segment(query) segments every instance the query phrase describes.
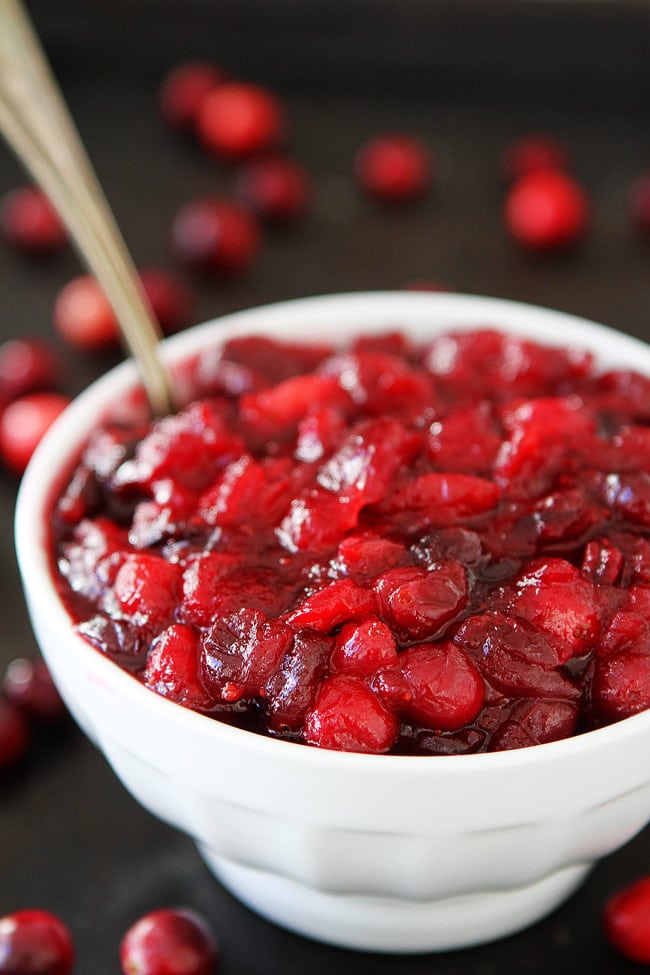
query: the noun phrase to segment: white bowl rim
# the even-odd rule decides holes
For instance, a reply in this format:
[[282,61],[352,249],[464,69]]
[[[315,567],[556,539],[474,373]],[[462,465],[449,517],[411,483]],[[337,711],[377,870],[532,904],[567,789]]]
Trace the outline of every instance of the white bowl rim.
[[[77,428],[88,426],[88,416],[97,415],[97,402],[103,406],[117,393],[136,388],[139,383],[133,360],[127,360],[109,371],[84,390],[57,419],[39,445],[22,479],[16,505],[15,528],[16,550],[25,588],[33,592],[39,585],[39,612],[47,612],[50,623],[69,644],[70,653],[81,668],[92,673],[96,680],[171,726],[241,751],[257,751],[260,757],[276,758],[299,767],[305,763],[333,771],[358,772],[383,769],[382,774],[434,775],[443,762],[445,775],[481,774],[575,758],[579,754],[607,744],[617,749],[636,734],[650,734],[650,710],[560,741],[511,750],[446,756],[371,754],[321,749],[250,732],[189,709],[154,693],[72,630],[71,617],[57,592],[43,539],[46,524],[41,520],[41,532],[35,532],[32,511],[37,510],[42,520],[49,509],[49,486],[79,452],[86,434],[80,435]],[[429,309],[439,315],[461,313],[467,327],[503,327],[503,319],[520,314],[569,332],[574,327],[587,339],[589,333],[612,339],[630,351],[645,351],[650,364],[650,349],[643,341],[584,318],[532,304],[478,295],[399,291],[375,291],[328,294],[276,302],[216,317],[163,341],[163,358],[178,363],[201,348],[203,336],[210,335],[210,344],[218,345],[220,331],[227,331],[226,339],[238,334],[257,334],[270,321],[321,310],[327,312],[367,309],[378,314],[380,304],[388,330],[401,324],[390,319],[392,314]],[[524,336],[530,332],[507,321],[507,330]],[[71,426],[77,430],[76,438],[67,431]],[[461,324],[451,320],[450,330]]]

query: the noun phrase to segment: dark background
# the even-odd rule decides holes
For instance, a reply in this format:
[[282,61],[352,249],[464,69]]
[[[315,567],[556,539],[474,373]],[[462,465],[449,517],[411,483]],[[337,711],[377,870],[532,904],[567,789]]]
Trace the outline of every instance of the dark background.
[[[170,66],[191,57],[212,57],[236,76],[272,86],[285,98],[291,120],[291,150],[312,172],[316,194],[310,218],[294,230],[267,235],[262,256],[251,273],[235,283],[196,283],[195,321],[245,306],[322,292],[399,287],[423,277],[445,282],[451,289],[531,301],[593,318],[645,339],[650,339],[650,248],[630,228],[624,200],[631,179],[650,168],[650,7],[647,3],[514,0],[347,0],[232,0],[223,3],[206,0],[35,0],[29,5],[137,263],[174,266],[168,247],[169,224],[177,207],[195,195],[229,190],[231,173],[165,132],[155,107],[160,78]],[[605,945],[600,928],[601,907],[610,892],[650,869],[650,831],[604,862],[570,903],[528,931],[492,945],[441,956],[394,957],[365,955],[324,947],[281,931],[241,907],[210,877],[189,840],[155,821],[126,794],[103,759],[73,728],[60,735],[40,734],[26,766],[0,781],[0,914],[28,906],[49,907],[68,922],[77,940],[79,973],[116,975],[119,937],[139,914],[163,905],[186,904],[206,913],[223,944],[223,975],[308,973],[484,975],[587,971],[601,975],[635,971]],[[512,137],[539,131],[551,132],[567,144],[593,205],[592,225],[584,247],[547,261],[520,253],[500,225],[503,190],[498,173],[499,152]],[[350,177],[354,151],[367,136],[389,129],[410,130],[428,142],[439,160],[435,188],[425,202],[403,210],[385,210],[360,198]],[[37,265],[0,248],[0,336],[51,334],[51,308],[59,288],[80,269],[73,253]],[[0,477],[0,605],[2,634],[0,663],[36,652],[23,605],[11,538],[16,483],[6,474]],[[67,391],[76,392],[111,363],[63,349]],[[0,194],[24,181],[20,168],[0,145]]]

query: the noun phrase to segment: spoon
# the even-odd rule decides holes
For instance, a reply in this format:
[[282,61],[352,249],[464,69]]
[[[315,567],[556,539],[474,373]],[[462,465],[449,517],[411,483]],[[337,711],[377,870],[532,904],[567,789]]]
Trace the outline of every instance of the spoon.
[[115,314],[124,342],[137,363],[153,416],[163,416],[175,410],[171,379],[158,354],[157,345],[161,337],[159,327],[141,291],[134,265],[39,42],[20,0],[0,0],[0,129],[26,168],[47,194],[66,225],[83,261],[99,282]]

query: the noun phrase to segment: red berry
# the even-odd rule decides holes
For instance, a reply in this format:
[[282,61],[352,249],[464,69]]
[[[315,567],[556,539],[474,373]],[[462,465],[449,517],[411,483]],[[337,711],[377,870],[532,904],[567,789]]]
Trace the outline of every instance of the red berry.
[[192,305],[192,297],[185,283],[176,275],[169,271],[153,268],[147,268],[139,271],[140,281],[146,297],[163,332],[169,334],[178,331],[189,324]]
[[503,178],[506,182],[511,183],[533,172],[553,170],[566,171],[570,166],[569,154],[566,148],[554,138],[546,135],[531,135],[516,140],[509,144],[504,151],[501,160],[501,171]]
[[561,172],[541,169],[523,177],[514,183],[505,202],[504,217],[507,228],[515,241],[524,247],[533,251],[547,252],[565,250],[581,240],[586,232],[589,215],[589,202],[583,187],[569,176]]
[[650,964],[650,877],[643,877],[612,896],[606,903],[603,917],[605,934],[610,944],[626,958],[639,964]]
[[481,710],[485,697],[485,688],[483,680],[475,666],[464,652],[450,643],[433,643],[414,646],[403,652],[400,663],[401,672],[411,693],[411,699],[403,704],[403,710],[407,716],[431,728],[443,730],[456,730],[473,721]]
[[215,975],[218,969],[219,955],[217,942],[204,918],[194,911],[184,908],[180,909],[159,909],[144,915],[128,930],[122,941],[120,949],[120,963],[124,975]]
[[47,722],[61,720],[67,713],[66,708],[53,682],[49,671],[44,661],[40,660],[35,661],[18,657],[9,663],[3,682],[3,688],[6,698],[33,718]]
[[170,562],[156,555],[146,553],[128,554],[121,565],[115,579],[114,592],[122,614],[140,625],[151,624],[159,630],[171,619],[177,602],[176,598],[181,579],[181,569],[178,564]]
[[305,169],[300,164],[289,158],[271,157],[266,159],[253,160],[243,165],[238,172],[234,187],[235,196],[245,205],[258,215],[260,219],[271,224],[284,224],[293,222],[303,216],[307,208],[311,190],[309,178]]
[[350,675],[365,677],[370,676],[381,667],[387,667],[397,663],[397,652],[395,639],[389,627],[376,617],[370,617],[359,623],[348,623],[343,626],[335,641],[331,662],[334,669]]
[[17,399],[6,408],[0,417],[0,456],[7,467],[18,474],[22,474],[38,444],[48,429],[68,405],[70,401],[68,397],[55,393],[33,393]]
[[260,230],[256,218],[246,209],[227,199],[216,198],[191,201],[183,206],[176,214],[172,227],[172,241],[178,256],[189,265],[208,272],[221,272],[231,274],[241,273],[251,265],[257,255],[260,245]]
[[[26,752],[29,744],[29,729],[24,715],[14,704],[0,698],[0,770],[8,767],[22,759]],[[1,952],[2,938],[0,934],[0,971],[1,973],[2,950]]]
[[69,930],[57,916],[42,910],[28,909],[9,914],[0,919],[0,972],[9,975],[71,975],[74,958],[74,947]]
[[374,138],[363,145],[357,154],[355,161],[355,172],[361,187],[371,196],[382,201],[395,202],[404,202],[416,199],[424,195],[432,179],[433,165],[433,157],[425,145],[411,135],[391,134]]
[[304,736],[306,741],[319,747],[346,751],[378,753],[387,752],[395,742],[398,734],[398,724],[396,718],[386,709],[365,682],[355,677],[336,675],[323,682],[313,708],[305,717]]
[[5,195],[0,202],[0,231],[6,242],[17,249],[31,254],[42,255],[53,253],[66,246],[68,241],[67,233],[58,215],[43,192],[36,187],[23,187],[12,191]]
[[635,227],[646,237],[650,237],[650,172],[636,179],[630,186],[628,192],[628,211],[631,219]]
[[55,388],[59,377],[59,363],[52,347],[45,341],[38,339],[12,339],[0,344],[0,403],[6,403],[29,393]]
[[206,95],[225,80],[226,75],[220,68],[208,62],[192,61],[178,66],[166,76],[161,86],[159,100],[161,115],[170,128],[183,132],[190,132],[194,131],[200,106]]
[[240,83],[228,83],[220,85],[207,94],[200,104],[197,120],[198,135],[204,146],[215,155],[235,160],[276,148],[283,139],[286,128],[285,113],[279,100],[270,92],[256,85]]
[[92,351],[116,344],[119,339],[119,332],[113,311],[102,289],[94,277],[88,275],[75,278],[64,287],[56,299],[53,316],[56,330],[65,342],[80,349]]

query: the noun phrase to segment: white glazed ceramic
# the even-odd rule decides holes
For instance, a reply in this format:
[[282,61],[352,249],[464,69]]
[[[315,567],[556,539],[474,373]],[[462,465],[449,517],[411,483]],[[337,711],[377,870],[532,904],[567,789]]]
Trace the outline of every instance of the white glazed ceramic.
[[[96,383],[67,409],[40,445],[23,480],[17,510],[18,557],[33,624],[44,655],[75,718],[102,750],[126,787],[151,812],[193,836],[213,872],[241,900],[277,923],[324,941],[359,949],[414,952],[455,948],[491,940],[524,927],[553,909],[575,889],[595,861],[625,843],[650,820],[650,712],[569,740],[511,752],[447,757],[375,756],[324,751],[257,736],[191,712],[152,693],[76,636],[52,581],[47,553],[47,522],[53,482],[73,461],[91,429],[135,384],[135,370],[126,363]],[[478,297],[403,292],[330,296],[279,304],[239,313],[189,331],[166,343],[166,355],[175,362],[235,334],[258,333],[293,339],[343,341],[354,333],[401,328],[419,339],[454,327],[497,326],[549,343],[590,347],[603,365],[632,367],[650,374],[650,348],[633,339],[577,318],[529,306]]]

